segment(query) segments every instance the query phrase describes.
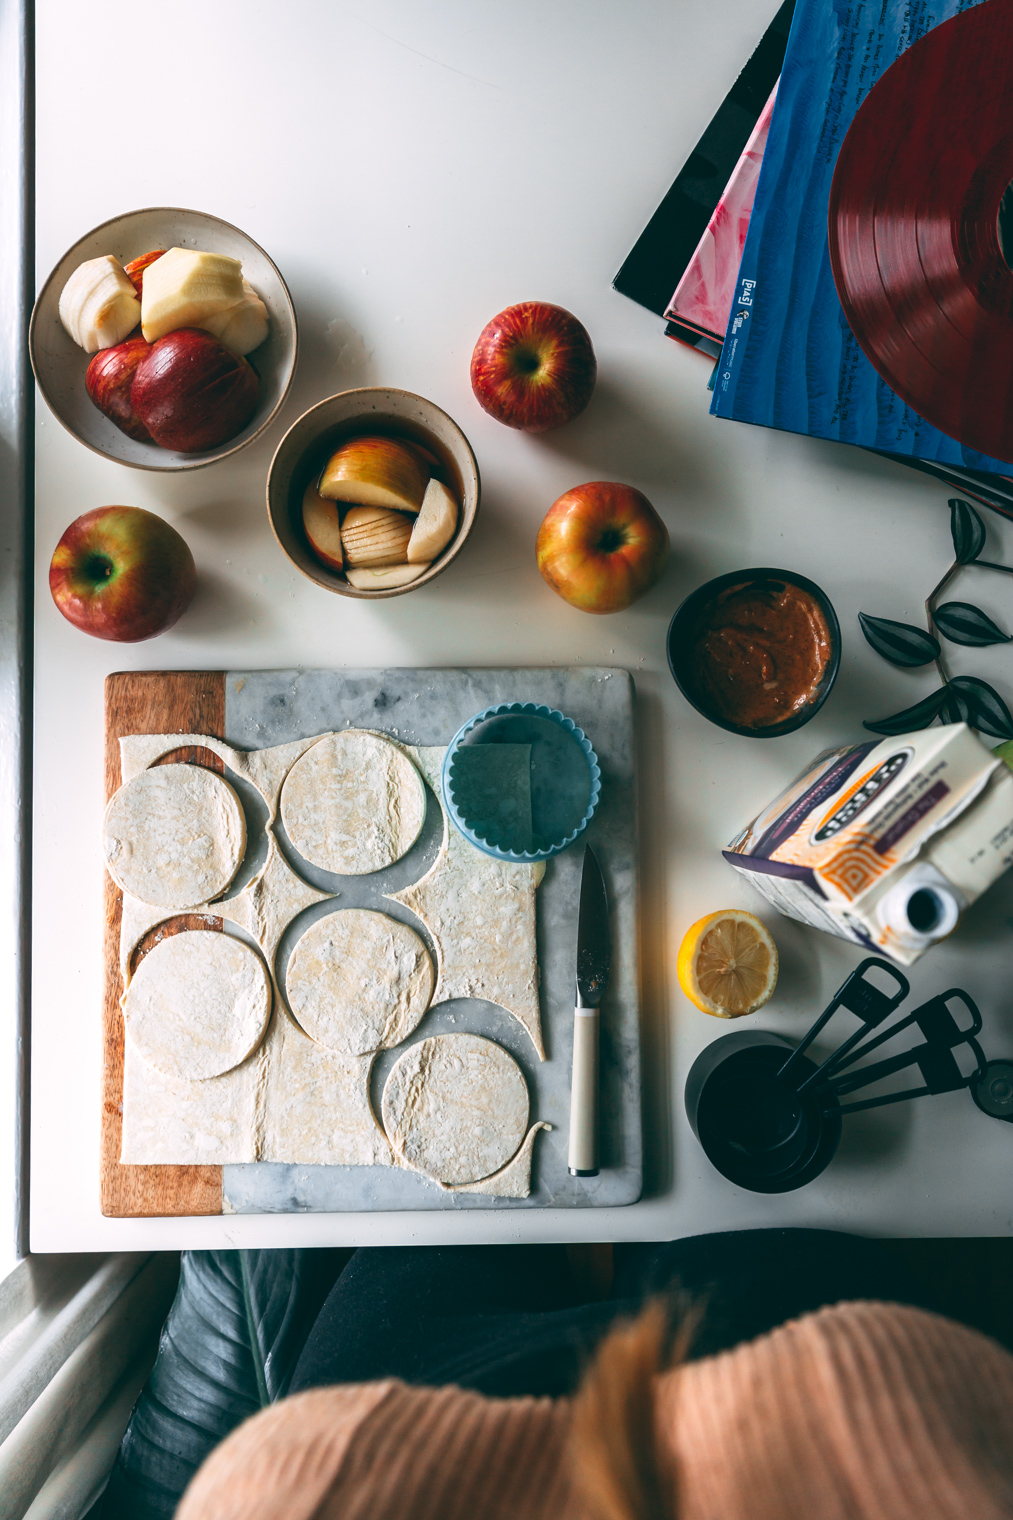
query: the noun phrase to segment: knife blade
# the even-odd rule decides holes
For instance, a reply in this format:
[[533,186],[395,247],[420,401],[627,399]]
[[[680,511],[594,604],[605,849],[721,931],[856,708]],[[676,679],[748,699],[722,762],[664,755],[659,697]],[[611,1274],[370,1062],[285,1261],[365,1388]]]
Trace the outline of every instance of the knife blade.
[[585,846],[578,914],[575,1009],[568,1166],[570,1174],[576,1176],[598,1176],[599,1030],[600,1021],[599,1008],[607,987],[610,968],[610,944],[607,895],[599,864],[590,846]]

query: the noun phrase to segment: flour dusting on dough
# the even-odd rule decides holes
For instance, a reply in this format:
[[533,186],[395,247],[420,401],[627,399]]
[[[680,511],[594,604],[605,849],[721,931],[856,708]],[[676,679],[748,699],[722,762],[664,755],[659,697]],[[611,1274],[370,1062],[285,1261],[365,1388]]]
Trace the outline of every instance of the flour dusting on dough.
[[340,875],[362,875],[381,870],[397,861],[412,847],[421,832],[425,816],[425,791],[414,765],[400,747],[372,732],[349,729],[320,740],[291,767],[281,793],[281,817],[292,844],[303,858],[319,867]]
[[285,978],[288,1003],[304,1031],[326,1048],[353,1055],[364,1055],[402,1043],[417,1026],[429,1005],[434,983],[432,964],[423,941],[412,929],[382,913],[358,908],[334,912],[312,924],[298,941],[289,960]]
[[500,1170],[517,1151],[525,1136],[529,1111],[528,1091],[520,1068],[505,1049],[483,1037],[464,1033],[432,1036],[407,1049],[390,1070],[382,1094],[383,1127],[399,1162],[443,1184],[478,1182]]
[[[452,826],[444,809],[443,840],[436,860],[419,882],[389,896],[415,912],[427,928],[436,949],[439,972],[434,1004],[460,998],[475,998],[493,1002],[514,1015],[526,1029],[541,1061],[545,1059],[540,1019],[534,895],[544,875],[544,863],[518,864],[497,860],[478,850]],[[444,747],[427,747],[410,750],[438,799],[442,797],[441,776]]]
[[241,863],[246,843],[245,815],[233,788],[213,771],[196,765],[180,763],[161,766],[144,772],[122,785],[109,801],[104,818],[103,841],[107,869],[121,890],[145,903],[163,910],[181,911],[201,905],[227,888]]

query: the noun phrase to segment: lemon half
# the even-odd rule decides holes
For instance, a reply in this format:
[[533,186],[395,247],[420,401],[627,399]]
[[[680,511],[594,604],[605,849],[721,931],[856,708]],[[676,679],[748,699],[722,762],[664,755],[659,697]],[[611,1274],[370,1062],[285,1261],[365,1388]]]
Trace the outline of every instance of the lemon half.
[[775,943],[764,925],[751,913],[740,910],[721,910],[701,918],[687,932],[680,947],[677,963],[677,976],[683,992],[698,1009],[718,1017],[732,1018],[755,1012],[769,1000],[776,986],[778,971],[778,955]]

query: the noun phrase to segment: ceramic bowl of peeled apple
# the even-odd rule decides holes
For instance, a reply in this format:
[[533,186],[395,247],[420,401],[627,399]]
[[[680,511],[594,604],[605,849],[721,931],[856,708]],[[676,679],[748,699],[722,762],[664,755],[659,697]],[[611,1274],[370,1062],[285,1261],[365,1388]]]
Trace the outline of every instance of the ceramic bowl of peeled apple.
[[372,387],[337,393],[311,408],[287,431],[274,456],[268,477],[267,502],[272,528],[283,551],[302,573],[324,589],[353,598],[381,598],[401,595],[424,586],[449,567],[463,547],[477,516],[480,494],[479,468],[465,435],[449,415],[428,399],[400,389]]
[[129,466],[157,471],[190,469],[210,464],[245,447],[267,427],[282,405],[294,375],[298,342],[295,312],[284,278],[264,250],[241,230],[206,213],[162,206],[132,212],[107,221],[76,242],[54,268],[37,298],[30,325],[29,349],[36,380],[51,411],[75,438],[100,455]]

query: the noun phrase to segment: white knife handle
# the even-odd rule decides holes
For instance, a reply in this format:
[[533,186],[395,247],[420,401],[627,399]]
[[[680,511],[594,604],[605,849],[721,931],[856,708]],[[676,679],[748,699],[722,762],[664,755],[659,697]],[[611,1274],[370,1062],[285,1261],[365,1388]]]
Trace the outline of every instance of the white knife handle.
[[575,1008],[568,1165],[570,1175],[598,1175],[599,1031],[599,1010],[595,1008]]

